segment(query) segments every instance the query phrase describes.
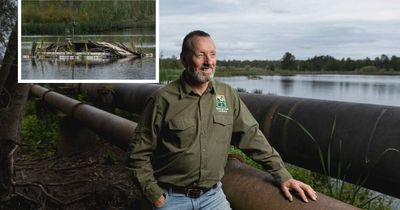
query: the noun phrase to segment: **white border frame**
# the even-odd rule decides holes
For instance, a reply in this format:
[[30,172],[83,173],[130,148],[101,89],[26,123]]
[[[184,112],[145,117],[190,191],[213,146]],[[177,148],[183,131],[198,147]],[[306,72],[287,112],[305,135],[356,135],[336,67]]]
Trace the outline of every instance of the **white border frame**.
[[155,0],[156,6],[156,34],[155,47],[156,45],[155,52],[155,79],[153,80],[22,80],[21,75],[21,62],[22,58],[21,41],[22,40],[21,35],[22,34],[21,29],[22,25],[21,20],[22,15],[21,12],[21,0],[18,0],[18,83],[159,83],[159,0]]

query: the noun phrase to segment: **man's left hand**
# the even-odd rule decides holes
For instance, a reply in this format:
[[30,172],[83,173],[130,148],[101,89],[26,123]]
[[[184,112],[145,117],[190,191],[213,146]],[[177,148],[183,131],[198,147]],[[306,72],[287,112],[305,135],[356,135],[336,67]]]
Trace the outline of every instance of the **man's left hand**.
[[292,190],[296,191],[304,202],[308,202],[307,196],[311,198],[311,199],[315,201],[317,199],[317,195],[315,191],[308,185],[300,181],[294,179],[290,179],[282,183],[281,184],[281,189],[289,201],[293,201],[293,197],[290,191]]

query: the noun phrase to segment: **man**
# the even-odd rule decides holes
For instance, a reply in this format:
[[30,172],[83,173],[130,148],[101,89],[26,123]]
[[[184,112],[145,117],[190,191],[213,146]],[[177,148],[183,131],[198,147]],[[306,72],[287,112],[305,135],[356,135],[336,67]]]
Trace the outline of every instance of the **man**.
[[230,209],[229,204],[221,188],[221,183],[230,145],[232,144],[242,149],[245,153],[258,162],[281,184],[281,188],[285,196],[292,202],[291,190],[296,190],[304,202],[308,202],[307,196],[316,201],[316,193],[311,187],[299,181],[293,179],[284,166],[279,154],[271,147],[258,127],[257,123],[239,97],[236,91],[227,85],[213,80],[216,67],[216,48],[209,34],[202,31],[193,31],[184,38],[180,58],[185,69],[180,78],[158,90],[148,101],[136,131],[136,137],[132,144],[132,149],[129,160],[130,164],[146,198],[153,203],[155,208],[168,209]]

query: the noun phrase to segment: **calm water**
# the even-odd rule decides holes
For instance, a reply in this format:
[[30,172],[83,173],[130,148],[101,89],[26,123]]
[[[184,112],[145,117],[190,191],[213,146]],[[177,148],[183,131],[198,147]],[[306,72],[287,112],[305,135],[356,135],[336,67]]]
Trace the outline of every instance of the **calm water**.
[[400,106],[400,75],[393,76],[359,75],[297,75],[295,76],[263,76],[259,79],[249,79],[243,76],[231,77],[218,77],[217,79],[229,84],[235,88],[243,88],[252,93],[255,89],[262,90],[262,94],[272,94],[285,96],[331,100],[387,105],[396,106]]
[[116,80],[155,80],[155,58],[143,58],[141,59],[129,59],[107,60],[92,62],[88,61],[86,62],[60,61],[53,59],[39,60],[23,59],[21,62],[21,67],[22,79],[41,80],[51,80],[55,79],[64,80],[111,80],[109,79]]
[[[141,51],[147,53],[152,53],[154,57],[148,57],[140,59],[106,59],[94,61],[61,61],[53,59],[49,59],[41,60],[25,58],[21,58],[21,76],[22,80],[107,80],[156,80],[155,43],[155,34],[152,30],[141,31],[141,34],[135,34],[130,31],[115,33],[98,34],[94,35],[78,35],[74,36],[74,41],[84,41],[88,40],[95,41],[120,42],[129,47],[134,43],[135,47]],[[37,42],[39,47],[40,45],[47,46],[51,43],[57,42],[58,36],[22,36],[21,49],[22,47],[22,55],[26,55],[30,54],[33,42]],[[65,38],[60,38],[60,42],[64,39]]]

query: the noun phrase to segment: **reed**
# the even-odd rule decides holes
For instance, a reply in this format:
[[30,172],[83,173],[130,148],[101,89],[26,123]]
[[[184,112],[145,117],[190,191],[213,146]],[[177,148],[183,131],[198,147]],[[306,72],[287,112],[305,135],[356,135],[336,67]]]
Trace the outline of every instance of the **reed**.
[[[342,152],[342,139],[338,141],[338,157],[337,179],[332,179],[331,176],[332,161],[331,157],[333,151],[332,147],[333,137],[336,127],[336,115],[334,118],[332,125],[328,147],[324,153],[319,143],[313,136],[301,123],[290,117],[279,112],[278,115],[294,123],[307,135],[317,148],[320,162],[322,168],[323,174],[320,180],[322,180],[322,187],[327,190],[327,194],[352,205],[363,208],[373,205],[371,203],[380,197],[386,198],[382,195],[375,195],[367,189],[363,188],[370,174],[383,156],[389,152],[393,152],[400,153],[400,151],[394,148],[388,148],[378,155],[378,157],[371,161],[366,162],[367,168],[365,171],[361,172],[355,185],[350,184],[346,182],[346,174],[350,169],[352,163],[348,163],[345,170],[342,169],[343,165],[343,161],[340,157]],[[387,203],[387,206],[390,206],[390,199],[384,199],[377,205],[386,206],[382,203]],[[370,135],[374,135],[374,130]],[[317,188],[321,189],[321,185]]]

